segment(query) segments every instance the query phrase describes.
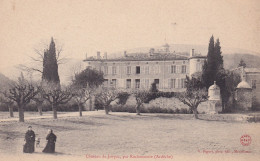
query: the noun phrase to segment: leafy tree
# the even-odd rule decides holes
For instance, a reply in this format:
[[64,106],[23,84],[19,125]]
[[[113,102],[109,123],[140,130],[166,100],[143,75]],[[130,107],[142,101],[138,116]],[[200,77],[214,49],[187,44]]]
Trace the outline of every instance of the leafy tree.
[[18,79],[18,81],[13,87],[9,89],[9,91],[4,92],[5,97],[6,97],[11,100],[15,102],[18,106],[19,116],[19,122],[24,122],[24,109],[27,104],[38,94],[38,89],[36,88],[31,84],[24,79],[23,74],[21,74],[21,75]]
[[54,83],[45,82],[43,88],[43,98],[48,101],[51,105],[53,112],[53,118],[56,119],[57,119],[57,109],[59,105],[68,103],[71,99],[73,95],[70,93],[72,92],[67,89],[66,90],[62,90],[58,84]]
[[240,75],[237,73],[235,73],[231,71],[226,71],[227,75],[226,80],[225,78],[226,89],[230,97],[229,98],[231,97],[230,101],[228,102],[227,107],[225,110],[225,112],[230,112],[231,108],[234,106],[235,98],[235,91],[237,86],[241,81]]
[[203,68],[202,76],[202,80],[204,84],[207,89],[212,85],[213,85],[214,81],[216,81],[216,83],[220,88],[221,97],[222,101],[222,106],[223,110],[224,110],[229,97],[230,96],[227,90],[226,89],[225,79],[227,76],[226,72],[223,66],[223,58],[219,39],[218,38],[214,44],[214,39],[213,35],[210,39],[208,51],[207,60],[206,59]]
[[241,58],[240,62],[238,66],[239,67],[244,67],[245,69],[246,65],[246,64],[242,58]]
[[153,82],[151,85],[151,87],[149,91],[152,92],[157,93],[155,92],[159,92],[159,90],[157,88],[156,82]]
[[197,120],[198,118],[198,114],[197,109],[200,103],[207,101],[208,97],[207,91],[206,88],[203,88],[203,83],[198,79],[193,77],[190,79],[187,75],[186,80],[186,82],[185,82],[187,89],[186,87],[186,91],[178,94],[177,97],[181,102],[189,106],[191,110],[192,110],[194,115]]
[[92,99],[91,95],[93,95],[96,88],[102,84],[104,80],[103,73],[91,68],[86,68],[86,69],[80,72],[75,74],[74,78],[72,81],[73,95],[78,105],[79,109],[80,116],[82,116],[82,108],[83,104],[87,101]]

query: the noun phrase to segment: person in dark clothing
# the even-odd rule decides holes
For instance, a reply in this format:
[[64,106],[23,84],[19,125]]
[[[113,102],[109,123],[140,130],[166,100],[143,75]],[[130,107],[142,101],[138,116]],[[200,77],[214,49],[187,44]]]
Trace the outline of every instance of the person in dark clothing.
[[35,135],[34,130],[33,132],[31,125],[30,127],[29,125],[28,130],[25,135],[25,140],[26,142],[23,148],[23,152],[26,153],[33,153],[34,151]]
[[55,152],[55,148],[56,138],[57,138],[55,134],[54,134],[52,129],[49,129],[48,132],[48,136],[47,134],[46,140],[48,141],[46,146],[43,151],[45,153],[53,153]]

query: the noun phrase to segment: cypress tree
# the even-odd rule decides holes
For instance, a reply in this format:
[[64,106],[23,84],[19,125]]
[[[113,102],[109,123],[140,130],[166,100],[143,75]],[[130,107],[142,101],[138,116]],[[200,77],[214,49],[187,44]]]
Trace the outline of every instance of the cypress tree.
[[58,65],[56,55],[56,51],[55,44],[53,38],[51,38],[51,42],[48,49],[44,51],[43,67],[42,80],[44,81],[51,82],[59,85],[60,83],[60,81],[58,73]]

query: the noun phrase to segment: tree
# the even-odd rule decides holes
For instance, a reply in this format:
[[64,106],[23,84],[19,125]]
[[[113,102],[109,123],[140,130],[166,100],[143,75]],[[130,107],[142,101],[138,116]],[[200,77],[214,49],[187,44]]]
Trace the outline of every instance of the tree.
[[186,83],[185,81],[186,87],[186,91],[178,94],[177,97],[181,102],[189,106],[193,112],[194,115],[197,120],[198,118],[198,114],[197,109],[200,103],[207,101],[208,97],[207,91],[205,87],[203,87],[203,83],[199,80],[193,77],[190,79],[187,75],[186,79]]
[[6,97],[11,100],[15,102],[18,106],[19,116],[19,122],[24,122],[24,109],[27,104],[38,94],[38,89],[36,88],[31,84],[25,80],[22,73],[21,72],[21,77],[18,78],[18,82],[8,91],[4,92],[5,97]]
[[110,108],[110,106],[111,102],[115,101],[118,97],[118,95],[120,92],[119,90],[113,87],[102,87],[97,93],[95,97],[96,101],[104,107],[106,115],[107,114],[109,114]]
[[140,109],[143,104],[143,103],[147,102],[148,97],[149,99],[150,92],[145,90],[135,90],[137,91],[133,91],[133,93],[136,99],[136,104],[137,102],[136,107],[136,111],[137,115],[140,115]]
[[130,95],[130,94],[126,92],[122,92],[118,94],[118,101],[116,103],[119,105],[125,105]]
[[230,111],[233,106],[234,106],[235,96],[235,91],[237,86],[241,81],[240,75],[239,74],[232,71],[225,71],[227,72],[227,76],[225,80],[226,88],[226,89],[229,94],[229,99],[231,96],[230,102],[228,102],[227,107],[225,110],[226,112]]
[[58,72],[58,65],[64,63],[64,62],[66,59],[65,58],[61,58],[62,46],[57,49],[54,41],[52,37],[50,45],[43,45],[45,46],[44,49],[34,49],[36,56],[32,57],[30,57],[32,61],[31,64],[33,64],[33,66],[19,65],[18,68],[31,74],[32,74],[35,72],[40,73],[42,78],[42,80],[55,82],[59,84],[60,82]]
[[91,100],[91,96],[94,92],[96,88],[102,84],[104,80],[103,73],[93,69],[87,68],[86,69],[78,73],[75,73],[74,77],[72,81],[73,95],[77,103],[79,108],[79,113],[81,117],[82,115],[82,107],[85,102],[86,104],[86,101]]
[[46,81],[43,90],[44,88],[43,98],[48,101],[51,105],[53,112],[53,118],[56,119],[57,119],[57,109],[59,105],[68,103],[71,99],[73,96],[69,90],[68,89],[64,90],[61,89],[60,86],[55,83],[51,83],[47,82],[46,84]]
[[7,97],[3,94],[1,94],[0,97],[0,102],[8,107],[9,111],[9,113],[10,117],[14,117],[13,111],[13,107],[14,101],[11,99]]
[[202,80],[204,84],[207,89],[212,85],[213,85],[214,81],[216,81],[216,83],[220,88],[221,97],[222,101],[222,106],[223,110],[224,110],[229,97],[230,96],[227,90],[226,89],[225,79],[227,75],[225,70],[223,66],[223,58],[219,39],[216,40],[215,45],[214,42],[214,38],[213,35],[210,39],[208,51],[207,59],[204,64],[203,69],[202,76]]
[[58,73],[58,67],[56,51],[55,44],[53,38],[51,38],[51,42],[48,49],[44,51],[43,64],[42,80],[50,82],[53,82],[59,84],[60,82],[59,76]]
[[44,101],[44,96],[43,98],[44,91],[42,87],[40,85],[38,88],[38,93],[33,99],[34,102],[35,100],[38,111],[39,115],[42,116],[43,115],[42,110],[43,105]]
[[239,67],[244,67],[245,69],[246,65],[246,64],[242,58],[241,58],[240,62],[238,66]]
[[83,88],[82,88],[78,86],[72,86],[73,90],[72,91],[73,96],[78,106],[79,110],[79,114],[80,118],[82,116],[83,104],[87,102],[91,97],[92,93],[93,95],[94,89],[94,88],[87,87]]

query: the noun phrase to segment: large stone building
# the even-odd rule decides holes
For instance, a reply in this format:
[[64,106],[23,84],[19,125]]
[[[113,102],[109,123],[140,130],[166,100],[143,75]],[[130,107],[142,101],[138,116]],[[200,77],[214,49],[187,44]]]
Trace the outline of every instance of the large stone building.
[[90,68],[94,68],[104,73],[105,81],[104,86],[113,86],[117,88],[131,89],[132,88],[140,88],[149,89],[152,83],[156,82],[158,89],[162,91],[184,91],[185,87],[185,83],[186,75],[190,76],[194,73],[201,71],[204,61],[207,57],[196,54],[193,48],[190,52],[190,54],[177,53],[169,51],[169,45],[165,44],[160,50],[156,50],[151,48],[149,52],[145,53],[126,53],[125,51],[123,57],[111,58],[107,58],[107,53],[104,53],[103,59],[98,51],[96,57],[88,57],[84,60]]

